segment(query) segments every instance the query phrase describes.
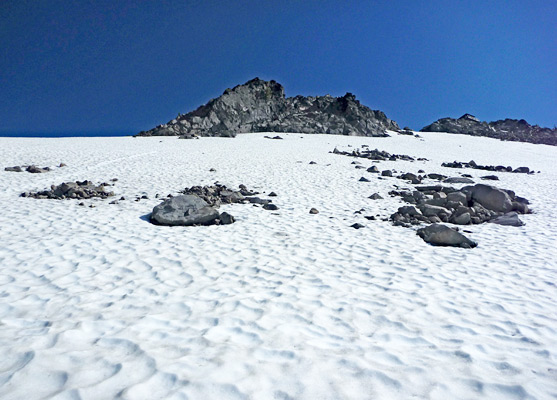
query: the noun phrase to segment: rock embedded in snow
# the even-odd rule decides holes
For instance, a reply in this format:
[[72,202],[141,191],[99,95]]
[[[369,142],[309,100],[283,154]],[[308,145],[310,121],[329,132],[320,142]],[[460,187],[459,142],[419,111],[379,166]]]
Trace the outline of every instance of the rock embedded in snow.
[[383,199],[383,197],[377,193],[375,193],[370,196],[367,198],[374,200],[378,200]]
[[419,236],[427,243],[437,246],[449,246],[467,248],[473,248],[477,246],[477,243],[469,239],[457,231],[445,225],[434,223],[424,228],[418,229],[417,234]]
[[214,224],[219,215],[218,211],[197,195],[181,195],[167,199],[160,204],[154,207],[153,211],[150,218],[153,223],[161,225],[176,226],[209,225]]
[[358,136],[368,136],[383,137],[388,136],[386,130],[399,130],[399,126],[382,112],[377,110],[372,110],[360,103],[352,93],[346,93],[343,97],[321,96],[300,96],[285,98],[284,87],[275,81],[266,81],[256,78],[231,89],[226,89],[222,95],[195,110],[149,130],[140,132],[137,136],[164,136],[189,135],[234,137],[238,133],[261,132],[285,132],[331,134]]

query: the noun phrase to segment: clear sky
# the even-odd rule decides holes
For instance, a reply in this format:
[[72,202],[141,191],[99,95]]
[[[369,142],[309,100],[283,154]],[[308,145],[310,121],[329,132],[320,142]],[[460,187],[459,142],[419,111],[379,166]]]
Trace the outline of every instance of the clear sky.
[[73,131],[134,133],[168,121],[178,114],[190,111],[231,87],[253,78],[274,79],[283,84],[287,95],[341,95],[351,91],[368,107],[381,110],[400,124],[417,130],[441,117],[458,117],[467,112],[487,121],[505,118],[524,118],[530,123],[553,127],[557,122],[557,0],[444,1],[208,1],[0,0],[0,132],[62,132]]

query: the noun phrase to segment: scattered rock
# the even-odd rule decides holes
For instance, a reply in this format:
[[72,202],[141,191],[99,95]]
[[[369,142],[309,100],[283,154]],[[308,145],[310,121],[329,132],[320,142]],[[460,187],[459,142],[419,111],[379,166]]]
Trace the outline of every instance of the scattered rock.
[[271,136],[264,136],[264,138],[278,140],[282,140],[283,138],[279,136],[269,137]]
[[382,199],[384,198],[377,193],[375,193],[368,197],[369,199],[376,200]]
[[270,197],[277,197],[277,194],[275,192],[271,192],[267,195]]
[[263,209],[268,210],[274,211],[279,209],[276,205],[271,203],[268,203],[263,205]]
[[13,167],[5,167],[4,170],[10,172],[23,172],[23,170],[21,166],[15,166]]
[[378,166],[372,166],[367,169],[367,172],[374,173],[379,173],[379,171],[377,167]]
[[355,223],[350,226],[355,229],[359,229],[365,227],[364,225],[357,223]]
[[315,208],[311,208],[309,211],[310,214],[317,214],[320,212]]
[[364,177],[361,177],[359,180],[359,182],[371,182],[370,180]]
[[391,170],[384,170],[381,172],[381,176],[383,176],[392,177],[393,175]]

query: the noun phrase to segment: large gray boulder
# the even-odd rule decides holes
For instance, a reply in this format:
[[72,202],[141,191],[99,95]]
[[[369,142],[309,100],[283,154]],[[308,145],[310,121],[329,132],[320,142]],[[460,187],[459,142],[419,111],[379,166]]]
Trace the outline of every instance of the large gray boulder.
[[209,225],[214,223],[219,216],[219,212],[198,196],[194,195],[182,195],[167,199],[162,203],[154,207],[151,217],[151,221],[156,224],[174,226]]
[[441,224],[432,224],[417,231],[417,235],[419,236],[426,242],[436,246],[449,246],[467,248],[473,248],[477,246],[477,243],[469,239],[455,230]]
[[284,87],[275,81],[266,81],[256,78],[226,91],[221,95],[195,110],[147,131],[140,132],[137,136],[181,136],[188,135],[232,137],[239,133],[266,132],[321,133],[360,136],[387,136],[386,129],[399,130],[398,124],[387,118],[383,112],[371,109],[363,105],[350,92],[341,97],[323,96],[300,96],[285,98]]
[[477,184],[474,186],[469,186],[462,189],[472,201],[478,203],[488,210],[505,213],[510,212],[513,208],[512,200],[509,194],[505,191],[490,185],[481,184]]

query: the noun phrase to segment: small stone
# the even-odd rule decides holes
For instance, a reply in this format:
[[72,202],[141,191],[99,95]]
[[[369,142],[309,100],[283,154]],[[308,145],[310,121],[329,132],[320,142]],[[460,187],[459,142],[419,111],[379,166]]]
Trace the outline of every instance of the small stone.
[[275,192],[271,192],[267,195],[270,197],[277,197],[277,194]]
[[309,211],[310,214],[317,214],[320,212],[315,208],[311,208]]
[[375,193],[368,197],[369,199],[376,200],[382,199],[384,198],[377,193]]
[[271,203],[268,203],[263,205],[263,209],[268,210],[274,211],[279,209],[276,205]]
[[357,223],[354,224],[349,227],[351,227],[355,229],[359,229],[365,227],[364,225]]
[[370,182],[370,180],[364,177],[362,177],[358,180],[361,182]]

